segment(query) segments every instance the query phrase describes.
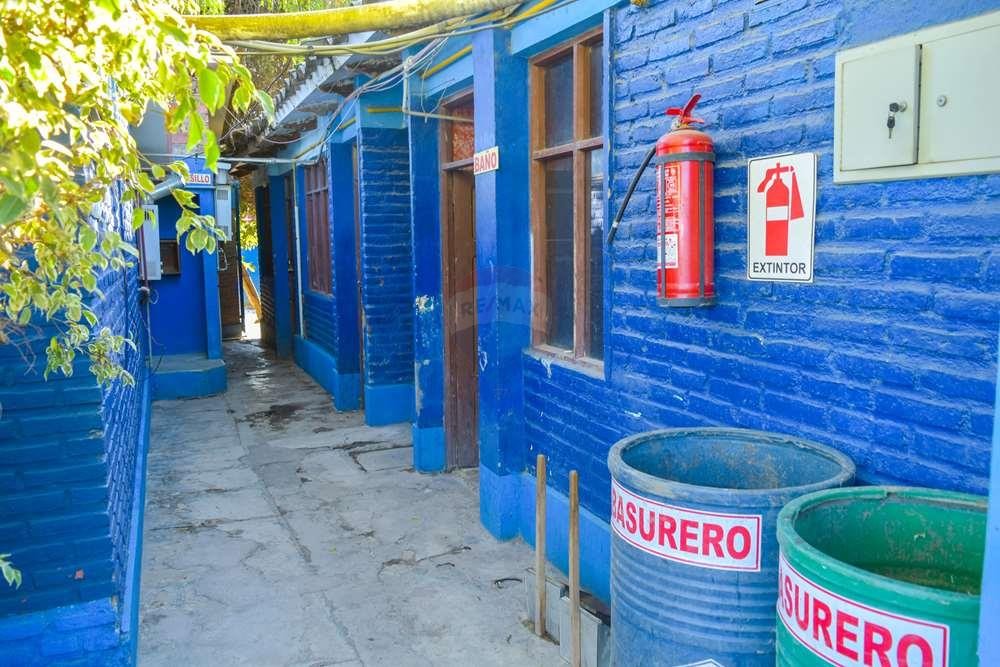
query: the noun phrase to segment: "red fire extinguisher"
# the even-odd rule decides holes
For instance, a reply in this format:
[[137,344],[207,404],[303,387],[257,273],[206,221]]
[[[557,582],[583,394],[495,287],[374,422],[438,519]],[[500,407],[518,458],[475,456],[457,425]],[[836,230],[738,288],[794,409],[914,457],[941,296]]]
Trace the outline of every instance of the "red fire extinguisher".
[[[773,168],[766,170],[763,180],[757,186],[757,193],[765,192],[765,256],[788,256],[788,246],[789,222],[804,217],[803,207],[794,168],[787,165],[783,167],[778,161]],[[790,174],[791,189],[785,184],[781,175],[786,173]]]
[[657,222],[656,226],[658,303],[670,307],[708,306],[715,303],[713,193],[714,144],[708,135],[691,125],[705,122],[690,115],[701,96],[696,93],[682,108],[672,107],[665,113],[677,117],[670,131],[663,135],[648,153],[633,179],[609,232],[608,245],[612,243],[626,206],[643,172],[655,155],[656,164]]

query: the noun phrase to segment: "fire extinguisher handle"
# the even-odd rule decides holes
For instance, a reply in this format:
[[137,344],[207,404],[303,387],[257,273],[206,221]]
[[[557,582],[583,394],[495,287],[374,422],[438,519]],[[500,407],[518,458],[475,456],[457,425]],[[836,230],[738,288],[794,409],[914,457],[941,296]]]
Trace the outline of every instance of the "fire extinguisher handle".
[[615,217],[608,234],[607,241],[608,247],[612,244],[628,203],[636,188],[639,180],[653,157],[655,152],[655,145],[649,149],[640,166],[634,175],[628,189]]

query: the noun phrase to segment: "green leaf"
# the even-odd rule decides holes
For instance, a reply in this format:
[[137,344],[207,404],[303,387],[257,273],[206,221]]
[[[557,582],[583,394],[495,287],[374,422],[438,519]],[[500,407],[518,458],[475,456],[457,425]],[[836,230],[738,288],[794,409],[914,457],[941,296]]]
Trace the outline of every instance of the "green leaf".
[[205,160],[207,168],[214,173],[217,168],[217,163],[220,156],[220,150],[214,133],[209,132],[205,138]]
[[265,113],[269,118],[273,118],[275,114],[275,109],[273,100],[269,94],[262,90],[256,90],[255,94],[258,101],[261,105]]
[[9,194],[0,196],[0,225],[4,225],[16,219],[27,207],[26,202],[19,198]]
[[224,100],[224,87],[218,74],[212,69],[206,67],[198,72],[198,83],[199,91],[202,101],[212,114],[220,108]]
[[153,162],[150,166],[151,174],[152,172],[153,177],[159,180],[163,179],[165,176],[165,172],[164,168],[160,165]]

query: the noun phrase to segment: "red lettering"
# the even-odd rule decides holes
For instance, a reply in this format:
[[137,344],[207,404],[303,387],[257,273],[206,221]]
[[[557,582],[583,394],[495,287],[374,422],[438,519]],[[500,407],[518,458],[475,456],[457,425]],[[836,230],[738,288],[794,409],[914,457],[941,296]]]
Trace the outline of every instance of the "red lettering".
[[619,495],[616,500],[615,509],[615,518],[619,525],[623,526],[625,522],[624,517],[624,512],[623,508],[624,504],[622,499]]
[[[917,635],[907,634],[900,639],[897,649],[897,661],[898,667],[933,667],[933,650],[930,645],[924,638]],[[914,647],[918,648],[920,654],[918,662],[910,662],[910,649]]]
[[[838,653],[856,661],[858,657],[858,651],[846,645],[848,642],[853,643],[857,641],[858,635],[856,631],[858,623],[858,618],[844,611],[838,611],[836,619],[836,649]],[[849,625],[853,627],[853,630],[847,630]]]
[[671,549],[676,550],[677,546],[675,539],[676,523],[675,519],[671,515],[661,514],[659,517],[659,545],[663,547],[665,538]]
[[[752,547],[752,539],[749,530],[743,526],[734,526],[730,531],[727,537],[727,550],[731,557],[738,560],[745,559],[750,552]],[[736,548],[736,538],[738,534],[740,538],[740,547]]]
[[[639,531],[642,538],[647,541],[652,541],[655,531],[655,526],[656,514],[652,511],[646,512],[641,506],[638,511],[638,515]],[[648,532],[644,525],[643,516],[645,512],[649,518],[648,525]]]
[[888,652],[892,646],[892,636],[889,629],[867,620],[863,632],[863,662],[866,667],[875,667],[873,658],[878,656],[879,662],[877,667],[893,667]]
[[802,593],[802,605],[799,604],[799,587],[796,583],[794,587],[795,605],[795,620],[800,629],[807,630],[809,622],[810,598],[809,593],[803,590]]
[[793,612],[792,581],[787,575],[785,575],[782,588],[783,594],[783,602],[786,615],[791,616]]
[[630,533],[635,533],[637,528],[636,523],[636,505],[630,501],[626,505],[626,530]]
[[830,636],[830,629],[832,618],[829,606],[823,602],[814,598],[813,601],[813,639],[818,641],[821,630],[824,636],[824,642],[828,648],[834,648]]
[[680,531],[681,535],[680,550],[688,553],[697,554],[697,546],[690,543],[696,541],[697,537],[696,529],[697,525],[695,522],[687,519],[682,519],[680,523]]
[[702,555],[709,555],[709,547],[714,546],[715,555],[720,558],[723,558],[722,543],[724,532],[721,526],[707,523],[703,525],[703,532]]

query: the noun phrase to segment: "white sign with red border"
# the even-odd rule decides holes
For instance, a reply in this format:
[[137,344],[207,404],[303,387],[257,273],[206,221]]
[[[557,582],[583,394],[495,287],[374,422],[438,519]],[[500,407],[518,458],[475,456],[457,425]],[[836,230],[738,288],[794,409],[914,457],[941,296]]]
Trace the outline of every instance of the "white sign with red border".
[[800,644],[831,664],[846,667],[948,667],[949,626],[892,613],[842,597],[807,579],[792,567],[782,554],[779,565],[779,591],[778,614],[784,626]]
[[499,166],[499,150],[497,145],[482,151],[476,152],[473,157],[473,170],[475,176],[487,172],[498,170]]
[[656,556],[702,568],[756,572],[761,570],[761,531],[762,517],[757,515],[723,514],[667,505],[635,494],[625,489],[616,481],[612,479],[612,527],[618,536],[633,546]]
[[748,184],[747,277],[751,280],[797,282],[813,282],[817,161],[815,153],[799,153],[749,159],[748,164]]

